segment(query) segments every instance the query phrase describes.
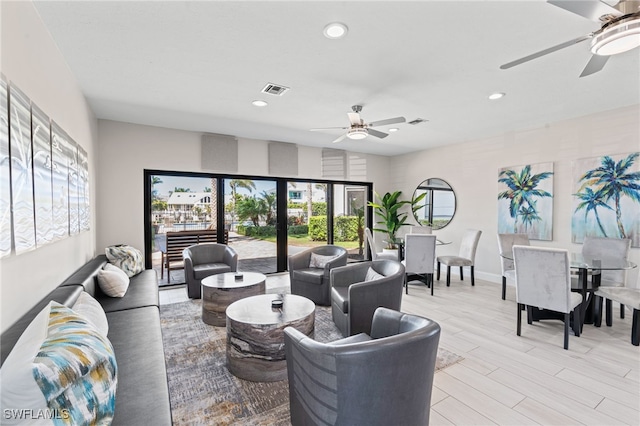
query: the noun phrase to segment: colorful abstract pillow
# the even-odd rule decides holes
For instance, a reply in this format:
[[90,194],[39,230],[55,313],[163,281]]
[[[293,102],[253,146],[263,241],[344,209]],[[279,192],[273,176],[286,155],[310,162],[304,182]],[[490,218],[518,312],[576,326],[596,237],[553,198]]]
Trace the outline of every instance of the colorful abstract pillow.
[[99,287],[107,296],[114,297],[123,297],[126,293],[130,282],[129,278],[125,272],[119,268],[111,264],[106,264],[102,270],[98,271],[97,278]]
[[325,268],[326,264],[340,256],[323,255],[319,255],[315,253],[311,253],[309,268]]
[[120,245],[116,245],[110,246],[105,249],[106,256],[110,263],[121,269],[126,273],[129,278],[139,273],[145,269],[144,260],[141,252],[132,246],[122,244]]
[[106,315],[100,303],[96,300],[88,293],[83,291],[78,298],[72,307],[72,310],[88,320],[105,336],[108,334],[108,323]]
[[113,348],[109,340],[84,318],[65,306],[52,302],[49,317],[48,333],[33,362],[32,369],[33,376],[38,384],[51,411],[65,414],[59,419],[54,419],[55,424],[68,425],[111,424],[115,409],[115,396],[117,384],[117,366]]

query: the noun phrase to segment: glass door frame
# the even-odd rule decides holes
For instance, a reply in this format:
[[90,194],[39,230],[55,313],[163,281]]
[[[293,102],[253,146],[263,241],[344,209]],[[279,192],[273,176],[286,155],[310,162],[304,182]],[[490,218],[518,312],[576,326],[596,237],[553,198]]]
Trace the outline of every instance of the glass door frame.
[[[361,182],[337,180],[249,175],[242,175],[223,173],[186,172],[151,169],[143,169],[144,193],[144,206],[143,211],[145,264],[146,268],[152,268],[152,225],[151,221],[152,209],[152,192],[151,177],[157,175],[216,179],[218,212],[224,212],[224,179],[270,180],[276,182],[277,205],[276,209],[277,221],[276,256],[277,272],[283,272],[287,270],[287,259],[288,253],[287,230],[288,182],[319,183],[327,185],[326,197],[327,207],[327,238],[328,244],[333,244],[334,240],[333,230],[334,226],[334,184],[360,186],[365,187],[368,201],[373,201],[373,184],[369,182]],[[367,226],[371,227],[373,222],[373,210],[368,205],[365,210],[365,219]],[[224,230],[224,214],[218,214],[216,228]],[[223,243],[224,233],[218,233],[218,242]]]

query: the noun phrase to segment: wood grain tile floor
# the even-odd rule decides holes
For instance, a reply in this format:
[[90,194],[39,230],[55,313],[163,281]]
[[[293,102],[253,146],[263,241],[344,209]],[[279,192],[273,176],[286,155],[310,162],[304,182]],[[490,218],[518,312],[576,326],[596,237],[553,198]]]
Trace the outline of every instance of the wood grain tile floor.
[[[501,300],[499,285],[476,279],[476,287],[471,287],[469,280],[459,281],[453,274],[450,288],[437,280],[433,297],[425,286],[417,282],[409,284],[409,295],[403,295],[402,311],[435,319],[442,327],[441,346],[462,356],[464,360],[435,374],[431,413],[431,425],[525,425],[532,424],[555,425],[640,425],[640,349],[630,344],[631,312],[620,320],[617,306],[612,327],[585,325],[581,337],[570,336],[568,351],[563,350],[563,324],[558,321],[543,321],[529,325],[523,320],[522,336],[516,336],[516,307],[514,289],[508,288],[506,301]],[[186,299],[186,291],[182,289],[161,290],[161,303],[173,303]],[[279,287],[288,283],[288,274],[268,275],[267,286]]]

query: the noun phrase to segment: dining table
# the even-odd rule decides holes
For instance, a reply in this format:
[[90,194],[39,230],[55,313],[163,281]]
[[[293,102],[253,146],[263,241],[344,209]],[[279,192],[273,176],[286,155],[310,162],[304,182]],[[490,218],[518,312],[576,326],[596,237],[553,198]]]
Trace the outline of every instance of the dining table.
[[[615,257],[598,257],[586,255],[580,252],[569,252],[569,265],[571,270],[577,272],[577,280],[571,280],[571,291],[582,293],[583,301],[581,305],[581,320],[580,329],[585,324],[593,324],[594,320],[594,293],[600,285],[601,279],[601,272],[609,270],[628,270],[638,267],[635,263],[623,258]],[[533,311],[531,320],[550,319],[558,319],[558,314],[549,311],[537,309]],[[511,260],[514,259],[512,250],[500,254],[503,258]],[[591,275],[591,280],[587,279]]]

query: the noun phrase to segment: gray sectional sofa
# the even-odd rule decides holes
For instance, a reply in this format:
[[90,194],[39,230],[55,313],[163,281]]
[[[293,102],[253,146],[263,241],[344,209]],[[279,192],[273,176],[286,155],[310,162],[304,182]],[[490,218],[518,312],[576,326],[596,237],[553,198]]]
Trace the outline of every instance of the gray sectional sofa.
[[102,293],[97,283],[97,273],[107,262],[106,255],[100,255],[85,264],[33,307],[0,336],[1,363],[3,363],[21,335],[36,315],[52,300],[70,307],[74,304],[81,292],[86,291],[99,301],[105,311],[109,325],[108,337],[114,348],[118,369],[118,379],[115,412],[112,425],[171,425],[172,421],[160,322],[157,274],[154,270],[145,270],[130,278],[130,284],[124,298],[111,298]]

